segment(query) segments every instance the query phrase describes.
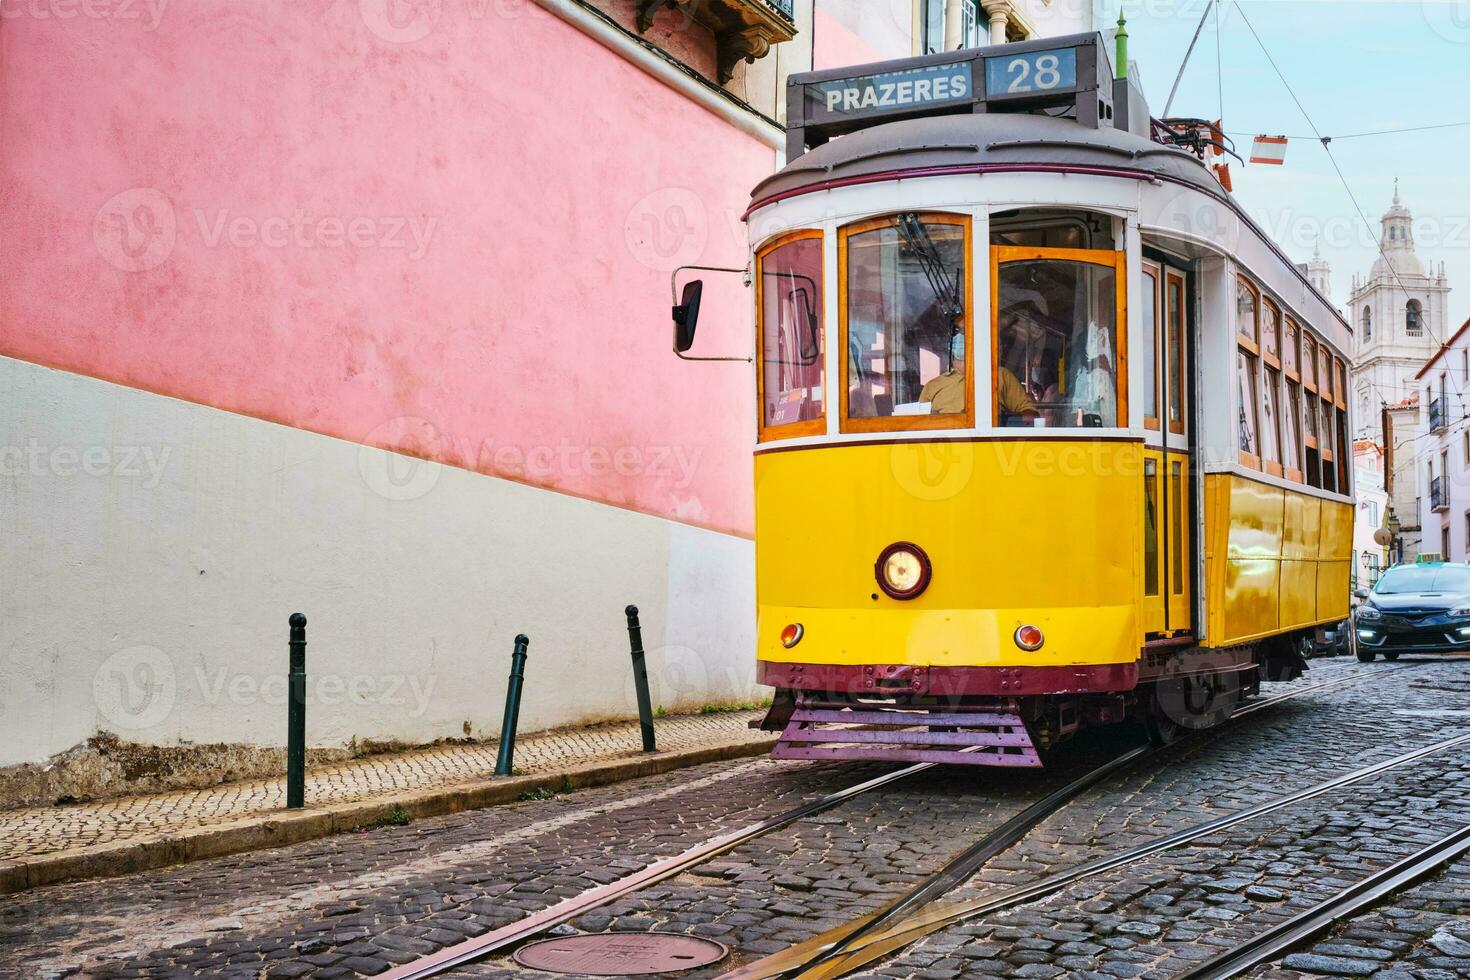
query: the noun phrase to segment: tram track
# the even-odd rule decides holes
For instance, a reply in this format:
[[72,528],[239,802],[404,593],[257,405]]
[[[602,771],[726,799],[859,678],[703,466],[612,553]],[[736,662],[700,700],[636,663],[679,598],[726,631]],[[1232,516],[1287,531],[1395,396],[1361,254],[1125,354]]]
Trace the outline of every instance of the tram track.
[[1242,975],[1253,967],[1273,961],[1300,944],[1321,936],[1337,923],[1367,909],[1398,890],[1417,884],[1451,861],[1470,851],[1470,825],[1466,825],[1365,879],[1351,885],[1305,912],[1205,962],[1180,976],[1179,980],[1225,980]]
[[[1144,760],[1196,740],[1189,738],[1163,746],[1140,746],[1095,769],[1031,805],[951,859],[942,867],[885,907],[752,965],[723,974],[719,980],[765,980],[769,978],[803,976],[833,961],[863,937],[881,933],[885,926],[896,924],[964,883],[993,857],[1006,850],[1078,796],[1107,777]],[[1357,682],[1369,674],[1376,676],[1413,666],[1406,665],[1387,671],[1362,672],[1252,702],[1233,713],[1227,724],[1254,712],[1303,695]],[[804,957],[794,964],[769,972],[785,957],[796,955]]]
[[[733,849],[804,818],[811,817],[868,792],[936,767],[938,763],[917,763],[862,782],[726,834],[717,836],[605,885],[594,888],[484,934],[444,948],[379,975],[384,980],[420,980],[517,945],[613,901],[677,875]],[[843,947],[875,932],[886,925],[908,920],[912,915],[964,881],[988,860],[1025,836],[1032,828],[1093,785],[1137,762],[1194,740],[1192,735],[1163,747],[1141,746],[1099,766],[1020,812],[965,850],[898,900],[901,910],[891,906],[838,928],[843,932]],[[1407,664],[1384,670],[1362,671],[1255,701],[1234,712],[1225,725],[1245,715],[1308,694],[1337,688],[1414,666]],[[824,963],[841,956],[829,940],[813,950]],[[772,956],[777,957],[809,948],[810,941]],[[725,976],[748,976],[739,970]]]
[[864,930],[864,940],[850,942],[844,950],[835,953],[834,946],[856,922],[819,935],[803,943],[724,975],[720,980],[770,980],[797,976],[809,980],[839,977],[892,954],[939,930],[1024,904],[1044,899],[1079,881],[1138,862],[1146,858],[1246,822],[1460,746],[1470,745],[1470,733],[1465,733],[1224,816],[1114,853],[1024,885],[974,900],[933,906],[926,911],[915,911],[886,931]]

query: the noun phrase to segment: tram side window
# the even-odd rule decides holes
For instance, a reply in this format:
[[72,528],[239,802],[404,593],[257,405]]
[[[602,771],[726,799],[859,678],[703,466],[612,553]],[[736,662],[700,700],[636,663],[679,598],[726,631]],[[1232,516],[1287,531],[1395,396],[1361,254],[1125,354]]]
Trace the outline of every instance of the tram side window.
[[1317,374],[1317,346],[1315,340],[1304,333],[1302,339],[1302,357],[1301,364],[1303,395],[1303,418],[1305,473],[1306,484],[1321,488],[1321,473],[1318,419]]
[[1335,375],[1335,401],[1337,408],[1335,415],[1337,426],[1337,488],[1339,493],[1345,494],[1349,493],[1349,468],[1351,463],[1352,447],[1348,438],[1346,380],[1346,367],[1342,359],[1334,359]]
[[847,417],[853,420],[908,416],[961,415],[967,413],[965,226],[960,219],[906,213],[895,218],[866,223],[845,233],[846,263]]
[[1281,319],[1279,311],[1271,301],[1265,299],[1260,309],[1261,342],[1263,362],[1261,432],[1262,460],[1266,471],[1278,476],[1283,474],[1281,446],[1281,413],[1280,409],[1281,387],[1279,354]]
[[997,424],[1057,427],[1116,427],[1119,423],[1117,328],[1117,268],[1085,261],[1045,258],[1003,262],[998,272],[996,406]]
[[822,241],[819,232],[789,240],[762,254],[759,261],[761,301],[762,411],[765,428],[822,420],[824,413],[824,351]]
[[1262,452],[1259,434],[1259,408],[1257,370],[1259,351],[1258,303],[1255,289],[1243,278],[1237,284],[1237,322],[1238,428],[1238,447],[1242,463],[1259,469]]
[[1282,417],[1283,457],[1287,478],[1300,483],[1303,479],[1304,466],[1302,456],[1301,419],[1300,331],[1297,322],[1288,318],[1286,322],[1283,352],[1283,371],[1285,379],[1285,398]]

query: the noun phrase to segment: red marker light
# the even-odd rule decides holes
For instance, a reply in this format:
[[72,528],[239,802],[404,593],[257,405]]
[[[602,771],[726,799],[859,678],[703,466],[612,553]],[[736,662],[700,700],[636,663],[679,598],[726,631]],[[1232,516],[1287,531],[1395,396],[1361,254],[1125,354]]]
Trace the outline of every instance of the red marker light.
[[1014,641],[1019,648],[1028,651],[1034,651],[1040,648],[1044,642],[1044,636],[1041,630],[1033,625],[1024,625],[1015,630]]
[[780,638],[783,646],[789,649],[798,644],[804,636],[804,627],[800,624],[789,624],[782,630]]

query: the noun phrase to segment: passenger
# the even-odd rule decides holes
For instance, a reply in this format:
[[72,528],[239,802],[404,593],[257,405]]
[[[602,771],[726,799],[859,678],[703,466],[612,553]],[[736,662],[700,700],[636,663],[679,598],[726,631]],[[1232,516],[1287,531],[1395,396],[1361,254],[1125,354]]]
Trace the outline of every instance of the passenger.
[[935,414],[950,414],[963,413],[966,407],[965,358],[965,339],[963,333],[956,333],[950,342],[950,370],[937,375],[924,385],[919,396],[919,401],[931,403],[931,412]]

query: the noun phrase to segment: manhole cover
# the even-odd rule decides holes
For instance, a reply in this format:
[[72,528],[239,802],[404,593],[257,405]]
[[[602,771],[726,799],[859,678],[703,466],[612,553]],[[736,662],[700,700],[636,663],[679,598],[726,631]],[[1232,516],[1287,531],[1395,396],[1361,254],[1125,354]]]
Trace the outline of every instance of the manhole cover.
[[549,972],[598,976],[640,976],[687,970],[715,963],[728,955],[728,947],[708,939],[679,934],[655,933],[614,933],[581,935],[537,941],[516,951],[513,958],[523,966]]

